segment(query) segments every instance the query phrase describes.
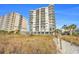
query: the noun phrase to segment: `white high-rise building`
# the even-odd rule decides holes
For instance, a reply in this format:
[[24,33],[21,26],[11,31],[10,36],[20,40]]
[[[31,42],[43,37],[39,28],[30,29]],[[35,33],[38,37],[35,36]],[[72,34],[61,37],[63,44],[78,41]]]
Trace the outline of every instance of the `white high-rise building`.
[[13,12],[8,14],[7,14],[3,16],[0,16],[0,30],[9,31],[7,32],[14,31],[18,31],[18,30],[22,32],[26,32],[27,30],[27,24],[26,20],[22,15],[18,13]]
[[31,34],[53,34],[53,30],[54,31],[56,26],[55,25],[55,18],[54,9],[53,5],[49,5],[48,7],[43,7],[35,10],[31,10],[30,13],[30,28]]

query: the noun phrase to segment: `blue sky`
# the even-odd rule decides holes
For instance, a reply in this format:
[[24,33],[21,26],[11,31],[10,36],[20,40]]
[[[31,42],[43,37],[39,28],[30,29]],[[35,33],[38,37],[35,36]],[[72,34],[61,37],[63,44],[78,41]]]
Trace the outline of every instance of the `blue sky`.
[[[77,4],[55,4],[54,6],[55,12],[56,24],[57,28],[61,28],[64,24],[68,25],[72,24],[76,24],[79,28],[79,5]],[[26,17],[26,18],[29,23],[29,12],[30,10],[39,8],[48,6],[48,4],[0,4],[0,16],[7,14],[10,12],[17,12],[21,14],[25,17]],[[29,26],[28,25],[28,27],[29,27]]]
[[62,4],[58,5],[55,5],[55,14],[57,27],[59,28],[63,27],[61,26],[65,24],[67,25],[74,24],[78,25],[76,26],[79,27],[79,4]]

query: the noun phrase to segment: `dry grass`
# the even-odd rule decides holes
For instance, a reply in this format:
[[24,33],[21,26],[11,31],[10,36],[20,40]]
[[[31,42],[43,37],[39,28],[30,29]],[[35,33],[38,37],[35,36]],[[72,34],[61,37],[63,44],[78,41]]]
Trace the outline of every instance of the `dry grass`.
[[60,38],[63,39],[67,41],[73,43],[71,44],[79,45],[79,37],[77,36],[75,36],[65,35]]
[[10,34],[12,35],[5,34],[7,35],[0,35],[0,53],[18,53],[19,55],[19,53],[23,54],[21,53],[25,54],[23,53],[34,54],[32,53],[37,54],[41,54],[39,53],[44,54],[45,54],[48,53],[46,54],[51,53],[56,53],[56,47],[53,41],[51,36],[46,36],[42,35],[38,36],[40,35],[28,36],[20,35],[16,35]]

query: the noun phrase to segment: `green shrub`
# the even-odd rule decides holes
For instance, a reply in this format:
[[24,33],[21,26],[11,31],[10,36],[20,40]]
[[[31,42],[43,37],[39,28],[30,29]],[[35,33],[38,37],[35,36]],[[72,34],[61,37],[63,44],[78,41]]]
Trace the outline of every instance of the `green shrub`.
[[75,36],[79,36],[79,32],[73,32],[74,37]]

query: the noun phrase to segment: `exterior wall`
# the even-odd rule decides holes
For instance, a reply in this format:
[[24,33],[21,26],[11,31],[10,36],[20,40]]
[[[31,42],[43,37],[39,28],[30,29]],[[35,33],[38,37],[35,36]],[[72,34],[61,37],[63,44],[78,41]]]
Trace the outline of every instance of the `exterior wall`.
[[14,13],[10,13],[12,14],[8,14],[8,16],[6,20],[8,21],[7,26],[8,26],[7,31],[13,31],[14,29],[14,20],[15,22],[14,17]]
[[2,26],[1,30],[8,30],[6,29],[7,27],[7,17],[8,16],[4,15],[2,20],[3,20]]
[[45,20],[46,22],[45,17],[46,19],[45,14],[45,8],[41,8],[41,23],[40,21],[41,25],[40,23],[41,27],[41,31],[42,33],[46,31],[47,30],[46,27],[45,23],[46,25]]
[[36,11],[33,11],[33,15],[32,13],[33,16],[32,27],[33,30],[31,31],[35,32],[35,28],[36,20]]
[[27,23],[26,21],[25,18],[22,18],[21,30],[22,32],[26,32],[27,26],[26,27]]
[[0,31],[2,28],[3,19],[2,21],[3,17],[1,15],[0,17]]
[[47,28],[46,32],[49,32],[49,17],[48,12],[49,14],[48,9],[48,7],[47,7],[45,12],[46,22],[46,30]]
[[54,15],[53,6],[51,5],[47,6],[49,7],[38,8],[40,9],[32,10],[30,12],[30,28],[31,34],[52,34],[52,31],[55,30],[55,19]]
[[41,32],[41,9],[39,9],[39,32]]
[[19,30],[20,28],[19,29],[21,17],[20,14],[14,14],[15,17],[14,22],[15,20],[14,25],[14,30]]
[[32,10],[34,11],[30,11],[30,28],[31,32],[37,32],[35,30],[36,18],[36,11]]
[[6,15],[0,17],[0,30],[10,31],[14,31],[19,30],[26,31],[26,19],[21,15],[17,13],[13,12],[11,13],[10,13]]
[[54,30],[55,30],[55,19],[54,10],[54,6],[53,8],[51,4],[50,6],[48,6],[49,18],[49,25],[50,29],[49,27],[50,33]]

